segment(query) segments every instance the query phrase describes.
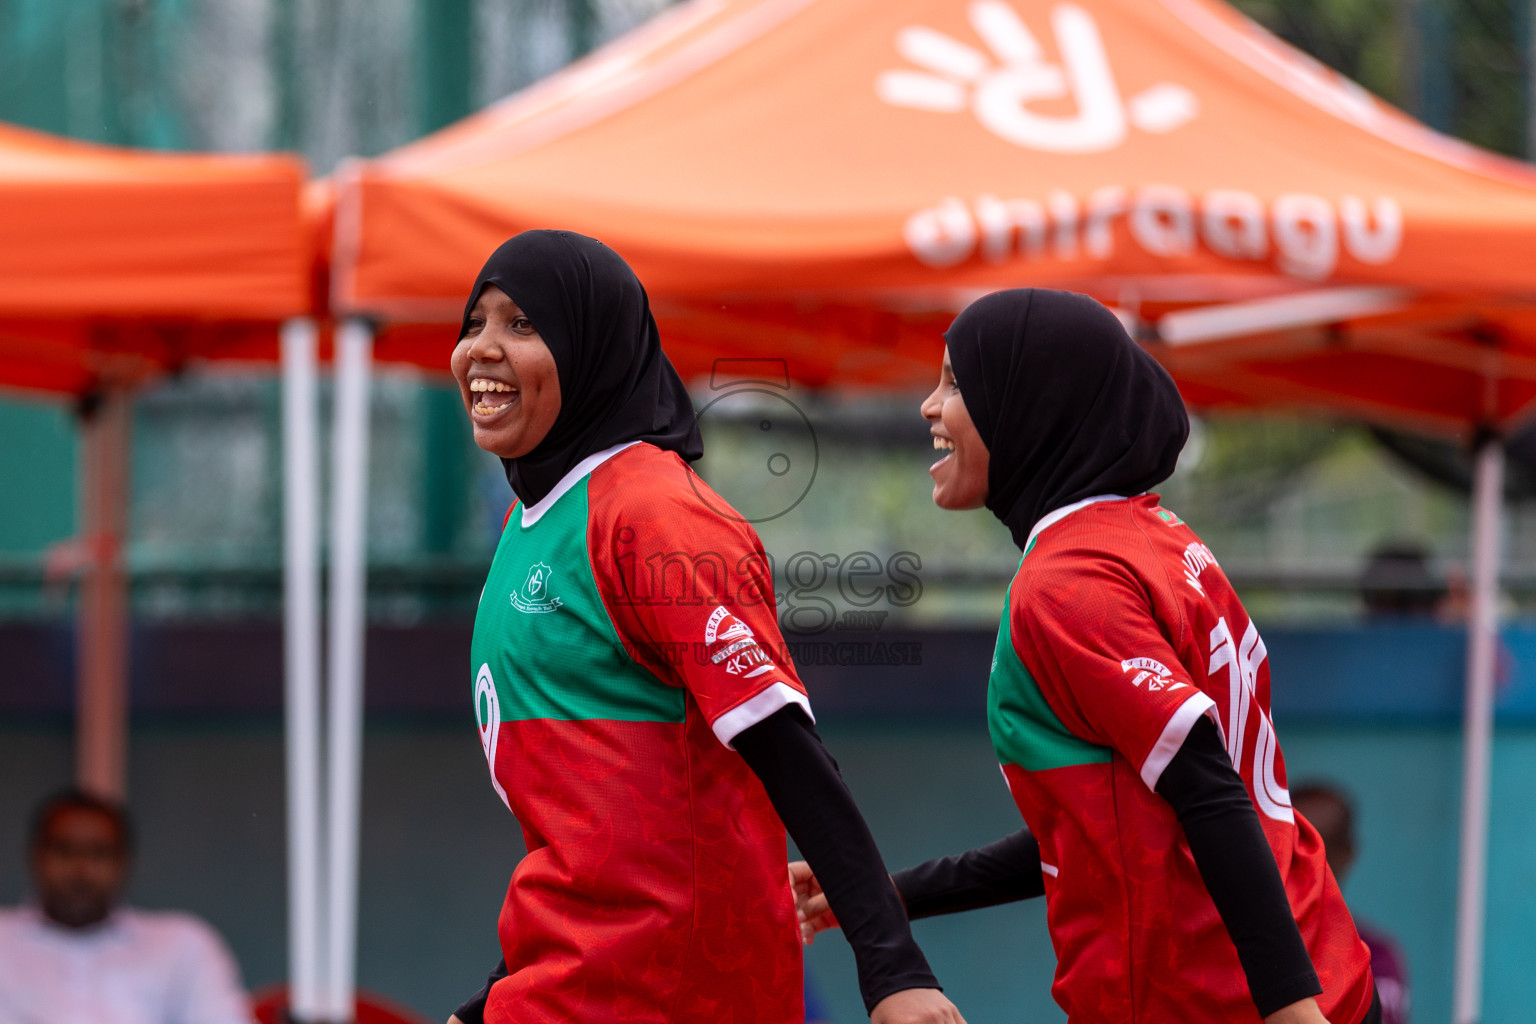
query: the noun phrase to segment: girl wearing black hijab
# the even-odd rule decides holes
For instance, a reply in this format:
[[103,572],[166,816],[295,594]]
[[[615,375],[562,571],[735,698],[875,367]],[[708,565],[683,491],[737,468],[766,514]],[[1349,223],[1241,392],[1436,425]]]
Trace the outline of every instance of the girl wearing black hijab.
[[621,258],[598,241],[568,232],[530,230],[503,244],[486,263],[469,298],[452,364],[479,446],[500,456],[516,495],[477,610],[470,667],[477,718],[494,788],[521,823],[528,852],[513,872],[498,925],[503,958],[484,988],[454,1014],[464,1024],[538,1024],[545,1021],[776,1024],[803,1021],[801,955],[785,868],[785,827],[822,874],[858,959],[861,989],[875,1024],[959,1024],[961,1017],[937,989],[862,818],[813,728],[809,701],[777,629],[769,564],[754,531],[689,470],[703,448],[688,395],[661,348],[644,289]]
[[[969,306],[950,326],[939,386],[921,405],[941,458],[931,469],[934,502],[946,509],[988,508],[1007,525],[1024,556],[1008,593],[989,685],[988,724],[1005,778],[1028,827],[991,845],[901,871],[893,877],[912,919],[1044,895],[1058,965],[1052,993],[1074,1024],[1226,1024],[1247,1021],[1353,1024],[1380,1019],[1365,950],[1328,868],[1318,833],[1289,806],[1284,765],[1269,714],[1269,668],[1263,643],[1208,547],[1148,490],[1171,475],[1188,432],[1188,417],[1172,379],[1126,333],[1112,313],[1086,296],[1035,288],[990,294]],[[834,923],[803,865],[793,865],[804,939]]]

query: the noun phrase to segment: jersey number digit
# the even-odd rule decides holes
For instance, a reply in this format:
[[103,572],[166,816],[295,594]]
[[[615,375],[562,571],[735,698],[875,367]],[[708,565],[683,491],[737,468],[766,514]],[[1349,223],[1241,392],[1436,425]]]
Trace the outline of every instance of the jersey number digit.
[[476,675],[475,706],[478,726],[483,748],[490,772],[493,787],[510,810],[510,804],[504,789],[496,777],[496,756],[501,720],[499,701],[493,677],[487,663],[482,665]]
[[[1211,659],[1208,671],[1212,677],[1223,667],[1229,669],[1229,700],[1226,727],[1227,751],[1233,767],[1241,774],[1247,757],[1246,740],[1248,718],[1254,707],[1258,671],[1268,654],[1254,623],[1249,622],[1240,643],[1236,641],[1224,616],[1211,633]],[[1258,722],[1256,745],[1253,754],[1253,790],[1258,808],[1268,817],[1276,821],[1294,822],[1288,790],[1279,784],[1275,776],[1275,764],[1278,742],[1271,720],[1263,708],[1257,708]]]

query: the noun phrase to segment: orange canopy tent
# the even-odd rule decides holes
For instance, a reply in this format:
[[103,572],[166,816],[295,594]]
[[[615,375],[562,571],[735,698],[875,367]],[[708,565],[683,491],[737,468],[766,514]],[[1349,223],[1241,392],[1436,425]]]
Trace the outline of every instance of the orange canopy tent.
[[279,321],[305,315],[311,308],[307,238],[300,205],[305,169],[294,157],[160,154],[76,142],[0,124],[0,386],[91,399],[92,414],[82,418],[82,484],[79,559],[85,571],[78,615],[77,773],[81,786],[121,796],[126,764],[127,589],[120,558],[127,504],[128,390],[155,374],[178,368],[190,355],[248,346],[255,340],[275,337]]
[[291,157],[160,154],[71,141],[0,124],[0,385],[76,394],[131,383],[158,368],[175,367],[194,351],[212,352],[227,344],[245,344],[254,333],[274,334],[273,324],[311,309],[306,231],[300,212],[303,164]]
[[[0,124],[0,386],[90,398],[97,411],[82,420],[82,560],[87,568],[80,602],[77,772],[82,786],[120,796],[126,762],[126,588],[120,554],[127,496],[128,390],[151,376],[177,369],[193,356],[274,357],[279,324],[283,324],[284,351],[314,352],[313,234],[326,204],[304,201],[304,165],[296,157],[163,154],[86,144]],[[285,414],[290,480],[313,480],[313,448],[294,441],[312,438],[313,375],[302,372],[313,360],[300,360],[298,386],[288,386]],[[312,528],[289,546],[290,579],[315,576]],[[293,634],[317,647],[315,600],[309,589],[286,612],[305,621]],[[313,488],[308,487],[297,503],[313,523]],[[316,672],[289,673],[318,688]],[[314,828],[312,808],[303,823]]]
[[[688,377],[705,373],[717,356],[779,356],[802,382],[921,386],[933,379],[943,326],[974,295],[1029,284],[1087,291],[1113,306],[1174,374],[1190,404],[1208,408],[1316,407],[1449,434],[1498,433],[1523,419],[1536,396],[1536,171],[1431,132],[1212,0],[693,0],[565,71],[457,125],[338,175],[332,309],[384,323],[377,355],[442,367],[467,286],[486,255],[507,236],[530,227],[566,227],[602,238],[628,258],[650,291],[669,353]],[[1478,996],[1500,448],[1485,444],[1479,463],[1457,975],[1457,1021],[1475,1019]]]
[[94,398],[101,407],[83,423],[82,555],[88,571],[81,601],[80,777],[83,785],[120,794],[123,778],[126,606],[118,551],[126,505],[127,390],[151,374],[178,366],[194,351],[213,351],[259,334],[275,335],[278,321],[305,314],[311,307],[305,230],[299,211],[304,168],[296,158],[156,154],[77,142],[0,124],[0,386]]

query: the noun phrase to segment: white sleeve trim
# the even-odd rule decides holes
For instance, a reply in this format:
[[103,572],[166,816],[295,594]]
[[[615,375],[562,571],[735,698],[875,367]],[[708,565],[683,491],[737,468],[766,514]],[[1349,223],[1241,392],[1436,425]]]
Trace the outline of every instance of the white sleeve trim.
[[738,734],[783,708],[793,704],[801,707],[811,722],[815,722],[808,698],[805,694],[781,681],[776,681],[769,687],[723,714],[713,723],[712,730],[720,741],[729,749],[734,749],[732,742]]
[[1165,726],[1158,740],[1144,761],[1140,771],[1141,777],[1149,789],[1155,790],[1161,775],[1183,744],[1194,724],[1204,714],[1215,707],[1214,701],[1204,693],[1196,690],[1174,713]]

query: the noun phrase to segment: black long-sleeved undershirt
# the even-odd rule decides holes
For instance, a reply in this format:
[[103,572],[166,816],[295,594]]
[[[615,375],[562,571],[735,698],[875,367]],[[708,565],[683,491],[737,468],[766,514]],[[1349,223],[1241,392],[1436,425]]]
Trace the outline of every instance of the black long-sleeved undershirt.
[[[1201,717],[1159,779],[1156,791],[1173,807],[1183,827],[1197,867],[1239,955],[1256,1008],[1262,1017],[1322,990],[1294,920],[1274,858],[1240,776],[1233,770],[1214,722]],[[897,872],[893,877],[912,919],[985,907],[1041,895],[1044,891],[1038,843],[1026,828],[992,844]]]
[[1260,1017],[1323,991],[1298,929],[1273,854],[1243,782],[1232,765],[1214,722],[1202,715],[1162,775],[1155,790],[1175,809],[1199,872],[1235,946]]
[[908,989],[940,987],[911,935],[907,914],[889,878],[875,842],[835,763],[811,724],[797,707],[784,708],[738,734],[732,743],[762,783],[769,798],[818,881],[854,953],[862,998],[869,1012],[888,995]]
[[[787,706],[739,733],[732,743],[761,782],[777,813],[817,878],[855,954],[861,993],[868,1011],[889,995],[908,989],[940,987],[911,935],[908,914],[891,882],[873,839],[833,759],[800,709]],[[481,1024],[490,987],[507,973],[504,959],[492,972],[484,987],[454,1012],[464,1024]]]
[[895,873],[892,878],[906,906],[910,920],[983,908],[1040,896],[1045,892],[1038,843],[1026,827],[994,843],[959,854],[935,859]]

